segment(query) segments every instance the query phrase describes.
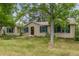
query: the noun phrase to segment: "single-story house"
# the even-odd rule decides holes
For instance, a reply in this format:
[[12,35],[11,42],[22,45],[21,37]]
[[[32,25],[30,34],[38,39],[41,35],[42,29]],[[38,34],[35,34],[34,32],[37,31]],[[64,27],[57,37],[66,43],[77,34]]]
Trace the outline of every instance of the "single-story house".
[[[50,26],[48,22],[30,22],[26,24],[22,31],[23,33],[23,35],[28,36],[45,36],[49,34],[50,34]],[[67,26],[67,30],[64,32],[59,25],[57,28],[57,29],[58,30],[54,29],[56,31],[55,34],[56,37],[65,38],[74,38],[75,36],[75,27],[76,23],[74,19],[73,18],[69,18],[68,21],[69,21],[69,25]],[[5,28],[6,34],[10,34],[11,36],[11,34],[18,35],[19,33],[18,28],[17,27],[13,28],[10,28],[8,26],[6,29]]]

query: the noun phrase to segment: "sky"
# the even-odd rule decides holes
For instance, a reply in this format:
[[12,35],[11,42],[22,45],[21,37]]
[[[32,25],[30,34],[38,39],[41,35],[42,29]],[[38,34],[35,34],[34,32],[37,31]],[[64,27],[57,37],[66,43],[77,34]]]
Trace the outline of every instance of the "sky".
[[76,9],[78,9],[79,11],[79,4],[77,4],[75,8]]

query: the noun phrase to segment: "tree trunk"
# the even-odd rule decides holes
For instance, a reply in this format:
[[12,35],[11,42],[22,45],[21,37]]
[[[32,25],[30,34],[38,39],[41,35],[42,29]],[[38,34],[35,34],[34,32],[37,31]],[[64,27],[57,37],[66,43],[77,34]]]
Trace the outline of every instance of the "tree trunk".
[[50,43],[49,47],[52,48],[54,47],[54,20],[51,20],[50,23]]

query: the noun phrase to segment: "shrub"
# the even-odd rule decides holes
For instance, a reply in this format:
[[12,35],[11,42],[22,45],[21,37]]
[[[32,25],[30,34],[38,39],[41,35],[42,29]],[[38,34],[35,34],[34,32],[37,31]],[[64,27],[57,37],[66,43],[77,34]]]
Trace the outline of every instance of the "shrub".
[[79,27],[77,25],[76,27],[75,36],[75,40],[78,41],[79,41]]

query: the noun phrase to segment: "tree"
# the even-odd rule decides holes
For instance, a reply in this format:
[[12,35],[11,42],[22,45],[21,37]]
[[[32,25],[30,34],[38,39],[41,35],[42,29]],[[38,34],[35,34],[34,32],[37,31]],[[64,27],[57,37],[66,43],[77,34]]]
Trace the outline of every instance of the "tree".
[[69,14],[75,5],[76,4],[59,4],[52,3],[48,4],[40,4],[39,10],[42,10],[40,11],[47,13],[45,14],[49,14],[48,15],[47,19],[48,17],[50,24],[50,32],[51,30],[50,35],[50,47],[53,48],[54,46],[54,24],[59,20],[57,19],[61,19],[61,20],[66,22],[68,17],[69,17]]
[[[22,35],[22,30],[24,26],[23,17],[26,16],[27,12],[28,14],[29,8],[28,9],[29,5],[30,4],[22,4],[18,3],[20,4],[16,4],[20,6],[20,10],[17,6],[16,10],[17,16],[16,14],[15,21],[19,23],[17,23],[19,29],[19,33],[21,37]],[[18,13],[18,11],[19,11],[19,12]]]
[[[0,6],[0,32],[3,26],[5,27],[6,26],[14,25],[13,17],[12,14],[14,10],[14,5],[16,4],[10,4],[4,3],[6,4],[1,3]],[[5,34],[5,31],[3,31],[3,34]]]
[[[54,46],[54,25],[57,24],[61,24],[62,26],[61,21],[63,22],[65,22],[63,23],[67,22],[67,18],[71,16],[69,15],[72,11],[76,4],[68,4],[70,3],[64,4],[66,3],[59,4],[61,3],[55,4],[56,3],[52,3],[48,4],[24,4],[24,6],[28,6],[23,8],[23,13],[20,17],[24,16],[25,14],[25,12],[27,12],[31,18],[30,20],[34,19],[33,20],[38,17],[34,16],[36,15],[34,14],[37,13],[39,11],[38,15],[39,14],[43,13],[41,14],[45,16],[45,15],[47,16],[43,18],[46,19],[47,19],[50,24],[50,32],[51,30],[50,35],[50,47],[53,48]],[[40,19],[40,15],[38,16]],[[61,20],[60,22],[59,19]]]

